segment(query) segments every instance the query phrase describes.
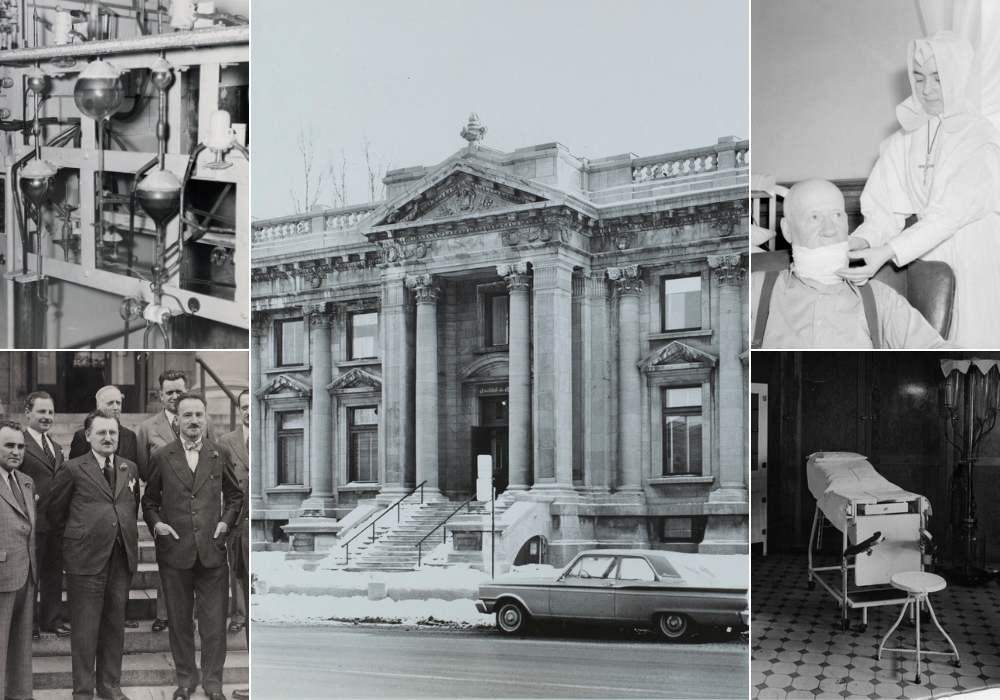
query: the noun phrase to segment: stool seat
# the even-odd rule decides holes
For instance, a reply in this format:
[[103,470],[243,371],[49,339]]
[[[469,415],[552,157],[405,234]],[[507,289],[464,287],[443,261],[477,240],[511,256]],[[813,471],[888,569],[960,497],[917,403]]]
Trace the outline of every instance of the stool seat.
[[893,575],[890,579],[891,585],[896,588],[914,594],[926,594],[936,592],[945,589],[947,585],[946,581],[942,576],[926,572],[913,571],[909,572],[904,572]]

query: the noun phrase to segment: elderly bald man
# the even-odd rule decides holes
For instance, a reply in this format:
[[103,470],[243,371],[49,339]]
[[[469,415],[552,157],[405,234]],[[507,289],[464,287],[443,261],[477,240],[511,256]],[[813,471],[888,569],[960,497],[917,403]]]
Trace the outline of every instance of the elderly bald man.
[[[96,408],[112,411],[119,422],[121,417],[123,396],[121,391],[114,385],[109,385],[101,388],[96,394]],[[135,432],[122,425],[120,427],[118,445],[114,454],[137,464],[137,437]],[[86,429],[82,428],[75,433],[71,444],[70,459],[74,459],[90,452],[92,447],[87,439]]]
[[874,280],[861,287],[842,278],[849,265],[848,221],[842,192],[829,181],[809,180],[794,185],[784,199],[784,217],[780,223],[782,234],[792,247],[792,267],[775,273],[752,272],[751,329],[755,346],[770,349],[870,349],[874,347],[873,336],[877,334],[880,348],[949,348],[954,346],[943,339],[905,299],[887,285]]

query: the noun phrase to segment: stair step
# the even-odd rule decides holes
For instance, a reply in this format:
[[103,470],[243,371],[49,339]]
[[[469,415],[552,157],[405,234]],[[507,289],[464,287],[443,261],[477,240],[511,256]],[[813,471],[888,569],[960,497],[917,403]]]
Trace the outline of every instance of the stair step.
[[144,563],[156,563],[156,554],[154,542],[139,540],[139,561],[140,565]]
[[[125,628],[125,654],[164,652],[170,654],[168,631],[153,633],[150,628],[152,624],[148,621],[140,621],[140,628]],[[32,657],[70,656],[71,652],[71,636],[60,637],[50,633],[42,633],[41,639],[32,641]],[[227,646],[230,651],[245,651],[247,647],[245,631],[235,633],[227,633]],[[200,637],[196,631],[195,638],[196,648],[200,648]]]
[[[175,675],[172,656],[169,651],[132,654],[127,654],[123,657],[121,686],[168,686],[175,685]],[[72,662],[70,656],[56,656],[33,658],[33,683],[36,690],[72,688]],[[227,684],[246,684],[249,680],[249,654],[245,651],[233,651],[228,653],[222,681]]]

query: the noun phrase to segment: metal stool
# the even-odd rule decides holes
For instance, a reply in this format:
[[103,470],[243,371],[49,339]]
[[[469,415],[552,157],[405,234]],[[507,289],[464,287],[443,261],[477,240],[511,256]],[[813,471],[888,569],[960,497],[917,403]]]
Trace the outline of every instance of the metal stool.
[[[907,598],[896,621],[883,638],[879,646],[877,658],[880,661],[882,652],[914,653],[916,657],[916,668],[915,683],[921,683],[921,656],[937,655],[954,656],[954,666],[960,667],[960,658],[956,647],[952,640],[943,629],[937,619],[930,602],[928,595],[946,588],[946,580],[940,576],[924,572],[915,571],[896,574],[891,577],[890,582],[892,586],[907,593]],[[921,649],[920,609],[925,603],[935,625],[947,641],[953,652],[926,651]],[[885,642],[898,627],[909,605],[912,605],[915,612],[916,648],[912,649],[900,647],[896,648],[884,648]]]

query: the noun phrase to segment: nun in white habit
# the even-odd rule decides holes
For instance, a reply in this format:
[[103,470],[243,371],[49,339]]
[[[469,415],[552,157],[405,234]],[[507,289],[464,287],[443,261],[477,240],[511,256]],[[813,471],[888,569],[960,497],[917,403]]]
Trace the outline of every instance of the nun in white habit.
[[[908,68],[913,95],[898,106],[896,112],[902,128],[882,143],[879,158],[860,198],[865,222],[852,234],[850,259],[865,259],[864,267],[839,270],[837,275],[862,284],[889,260],[902,267],[917,259],[944,261],[956,272],[956,292],[952,324],[948,339],[963,348],[1000,348],[1000,137],[994,127],[967,99],[965,91],[974,53],[967,40],[950,31],[941,31],[927,38],[911,41],[908,48]],[[905,218],[915,213],[919,221],[904,231]]]

